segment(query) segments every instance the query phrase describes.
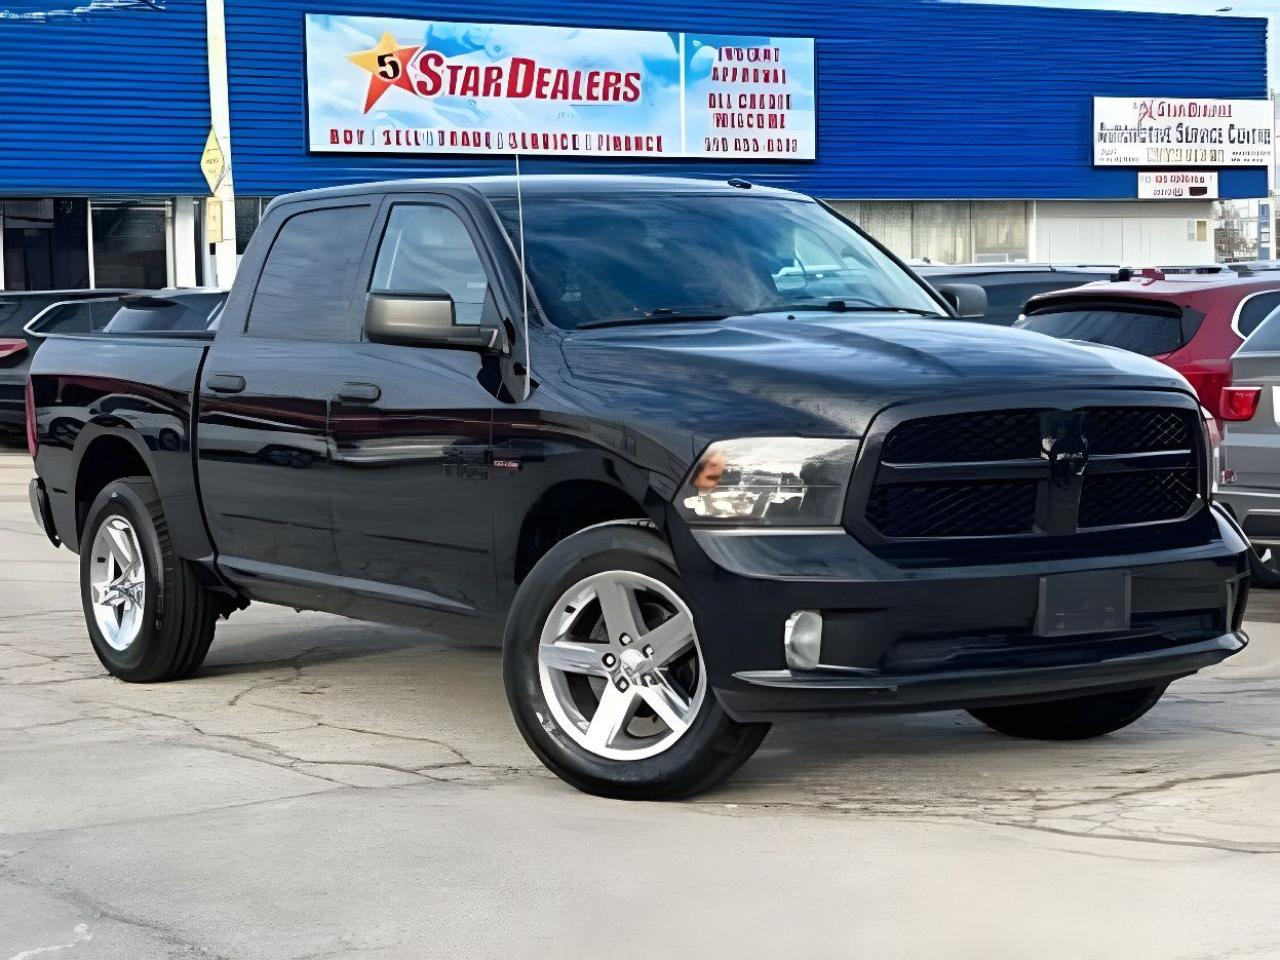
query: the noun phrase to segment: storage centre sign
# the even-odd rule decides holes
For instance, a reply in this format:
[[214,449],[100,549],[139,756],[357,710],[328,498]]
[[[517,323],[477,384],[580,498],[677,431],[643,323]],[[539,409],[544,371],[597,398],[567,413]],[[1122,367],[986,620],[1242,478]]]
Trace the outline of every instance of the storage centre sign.
[[1273,161],[1274,121],[1271,100],[1245,100],[1095,97],[1093,101],[1093,144],[1095,165],[1160,167],[1165,166],[1216,167],[1269,166]]
[[312,152],[499,154],[658,157],[715,157],[810,160],[816,158],[814,43],[811,38],[741,37],[669,32],[468,23],[310,14],[306,16],[306,67],[308,144]]

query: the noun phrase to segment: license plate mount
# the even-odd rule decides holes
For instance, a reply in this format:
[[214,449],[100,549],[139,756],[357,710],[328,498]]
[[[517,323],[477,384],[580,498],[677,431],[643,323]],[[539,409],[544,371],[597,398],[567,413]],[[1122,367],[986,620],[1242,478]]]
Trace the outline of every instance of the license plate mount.
[[1036,626],[1036,634],[1045,637],[1120,631],[1129,629],[1131,620],[1131,577],[1125,569],[1047,575],[1040,578]]

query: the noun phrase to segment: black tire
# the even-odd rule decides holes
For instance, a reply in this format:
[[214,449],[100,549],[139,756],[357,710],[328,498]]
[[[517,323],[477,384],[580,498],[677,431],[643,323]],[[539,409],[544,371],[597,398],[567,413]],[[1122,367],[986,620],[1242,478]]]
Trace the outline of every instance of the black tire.
[[[203,662],[212,641],[219,608],[212,594],[199,582],[190,564],[174,555],[158,493],[148,478],[133,477],[111,482],[100,492],[88,511],[81,541],[80,574],[82,605],[93,648],[101,663],[112,675],[128,682],[149,683],[186,678],[195,673]],[[90,587],[93,545],[99,528],[113,516],[121,516],[132,525],[141,546],[146,585],[142,619],[137,637],[123,650],[114,649],[105,639],[95,619]]]
[[752,755],[767,733],[770,725],[736,723],[724,711],[711,689],[707,689],[700,709],[684,734],[662,753],[642,759],[615,760],[599,756],[582,747],[558,726],[544,696],[539,674],[538,650],[543,624],[564,592],[590,575],[612,570],[632,571],[658,580],[681,596],[681,582],[668,546],[649,528],[640,522],[593,527],[564,539],[539,560],[520,587],[507,621],[503,653],[504,681],[510,706],[519,731],[535,754],[557,776],[586,793],[619,799],[636,800],[678,799],[702,792],[728,777]]
[[1251,585],[1265,589],[1273,589],[1280,588],[1280,550],[1267,547],[1251,547],[1248,554],[1251,576]]
[[1128,726],[1149,711],[1164,693],[1167,683],[1156,686],[1015,706],[976,709],[968,711],[973,717],[994,730],[1011,737],[1056,741],[1070,741],[1096,738]]

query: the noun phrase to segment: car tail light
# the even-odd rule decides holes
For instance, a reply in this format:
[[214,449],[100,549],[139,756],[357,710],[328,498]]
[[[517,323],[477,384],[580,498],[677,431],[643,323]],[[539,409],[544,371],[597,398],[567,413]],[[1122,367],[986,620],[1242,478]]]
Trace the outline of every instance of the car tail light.
[[31,379],[28,376],[25,388],[25,408],[27,441],[29,453],[34,461],[38,450],[38,433],[36,423],[34,391]]
[[1262,388],[1255,386],[1227,386],[1222,389],[1220,408],[1220,414],[1223,419],[1229,421],[1249,421],[1255,414],[1259,405]]
[[0,338],[0,359],[5,359],[20,354],[28,349],[27,341],[23,339],[6,339]]

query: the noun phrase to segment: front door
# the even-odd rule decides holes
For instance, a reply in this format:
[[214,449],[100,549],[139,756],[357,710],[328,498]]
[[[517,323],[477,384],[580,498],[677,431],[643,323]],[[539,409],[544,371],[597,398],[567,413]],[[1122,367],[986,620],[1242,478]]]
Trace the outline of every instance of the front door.
[[[471,351],[358,342],[349,353],[331,416],[334,531],[343,575],[362,582],[368,595],[429,608],[462,613],[491,610],[495,596],[489,450],[494,396],[483,383],[481,354]],[[466,210],[443,198],[422,197],[388,201],[382,217],[381,239],[370,271],[369,290],[409,294],[449,294],[455,303],[456,323],[497,322],[495,302],[480,238],[472,231]]]
[[376,200],[349,198],[319,206],[315,202],[278,206],[261,227],[271,239],[262,262],[262,247],[252,248],[241,268],[250,276],[261,260],[260,280],[251,295],[237,288],[224,311],[218,335],[201,372],[197,437],[201,495],[222,569],[253,598],[310,608],[341,610],[345,600],[333,536],[329,489],[333,464],[328,441],[329,408],[344,378],[343,367],[354,344],[356,325],[353,302]]

